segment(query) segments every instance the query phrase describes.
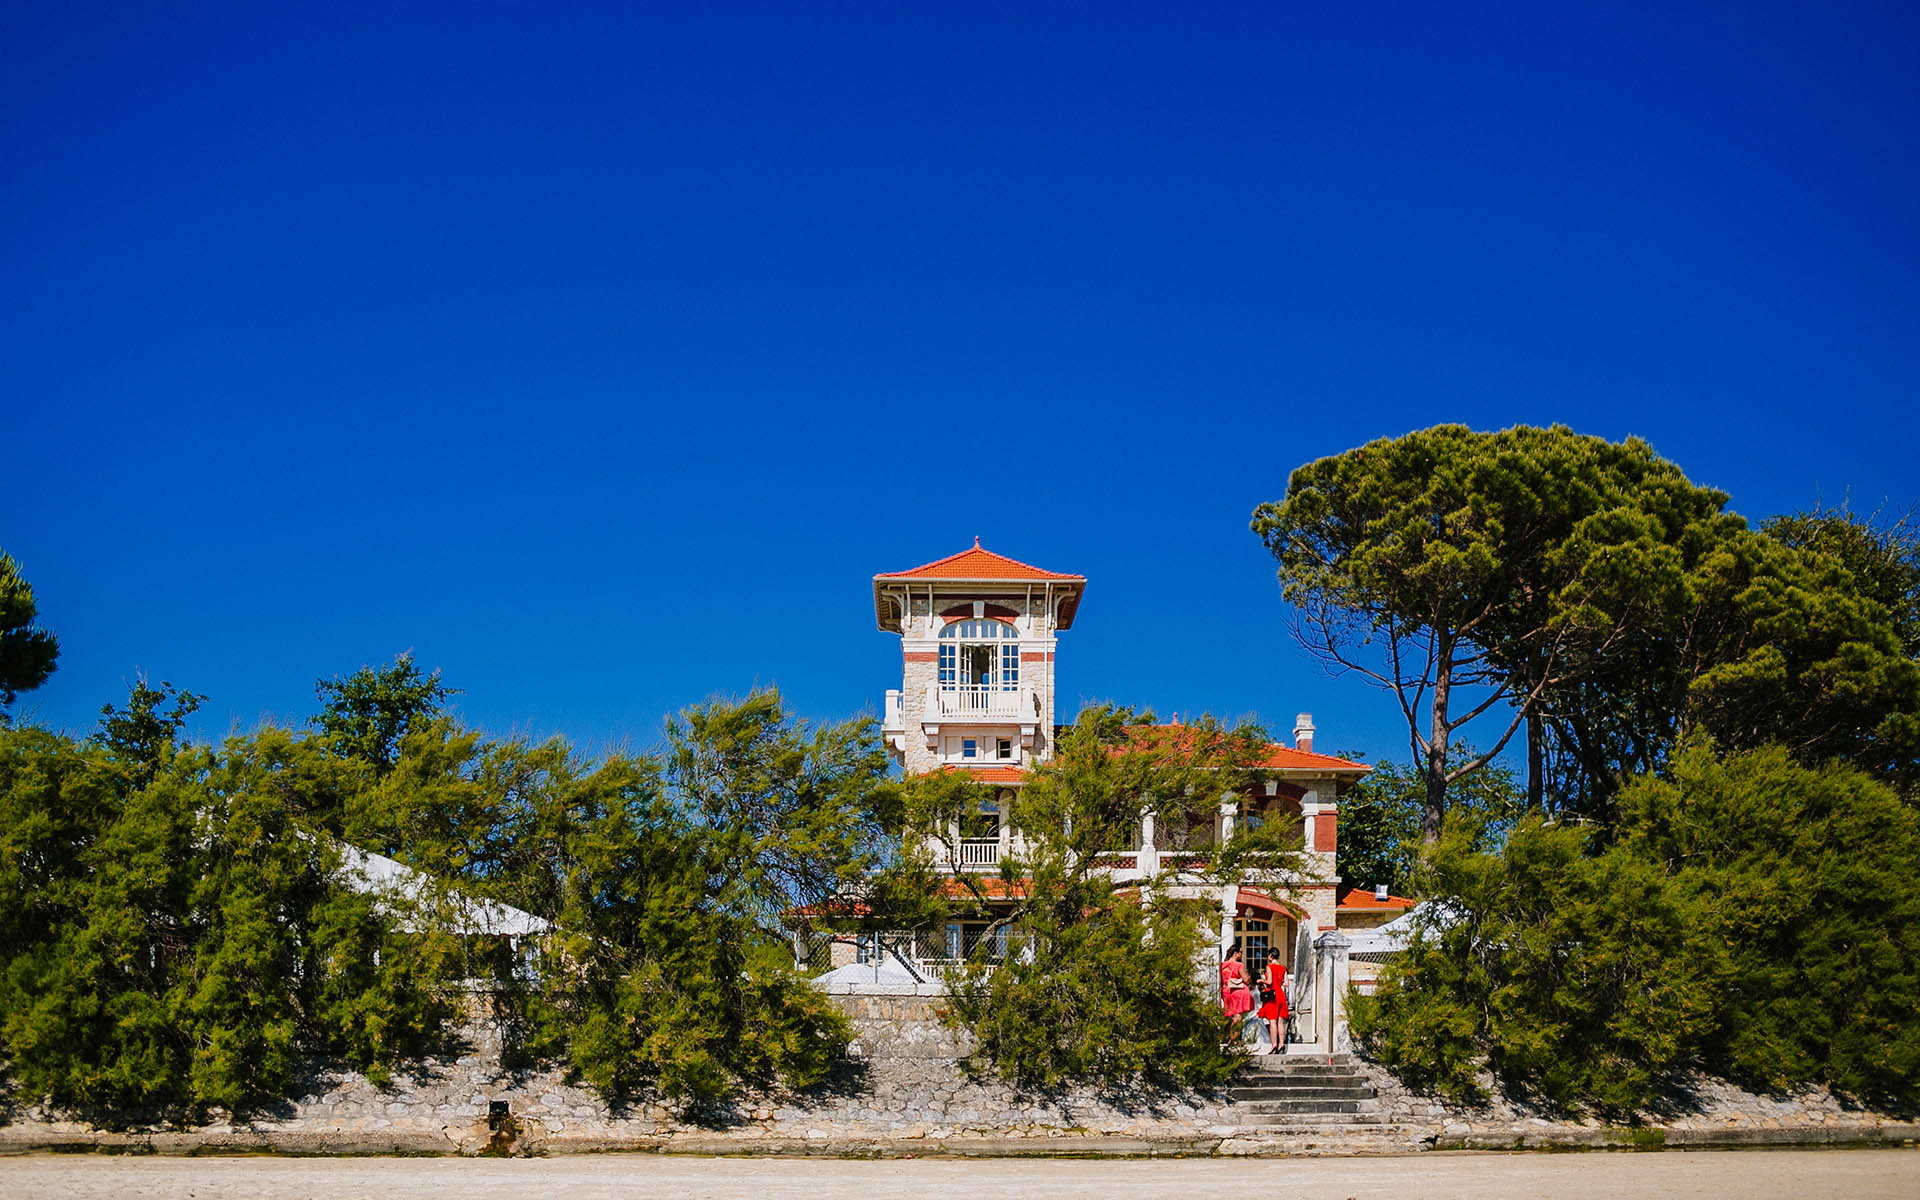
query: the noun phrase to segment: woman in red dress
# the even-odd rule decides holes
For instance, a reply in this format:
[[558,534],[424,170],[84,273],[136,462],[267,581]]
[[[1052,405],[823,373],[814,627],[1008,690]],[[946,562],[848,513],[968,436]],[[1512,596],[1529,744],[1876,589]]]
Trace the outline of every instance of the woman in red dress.
[[1285,966],[1275,957],[1267,964],[1266,999],[1259,1009],[1257,1016],[1268,1021],[1271,1034],[1271,1044],[1265,1053],[1282,1053],[1284,1045],[1284,1027],[1289,1015],[1285,986]]
[[1226,1016],[1230,1026],[1237,1025],[1238,1019],[1253,1008],[1252,994],[1240,947],[1238,943],[1230,948],[1220,968],[1221,994]]

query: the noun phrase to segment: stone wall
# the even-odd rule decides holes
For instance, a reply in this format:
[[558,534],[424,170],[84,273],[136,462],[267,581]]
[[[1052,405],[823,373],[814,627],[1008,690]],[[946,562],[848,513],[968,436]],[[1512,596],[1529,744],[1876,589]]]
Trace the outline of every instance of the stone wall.
[[30,1107],[0,1116],[0,1152],[67,1148],[154,1152],[265,1150],[311,1153],[541,1154],[609,1150],[715,1153],[964,1154],[1311,1154],[1402,1153],[1437,1147],[1560,1147],[1913,1141],[1920,1128],[1846,1106],[1821,1092],[1778,1098],[1757,1097],[1705,1080],[1689,1104],[1641,1129],[1554,1120],[1521,1104],[1499,1101],[1469,1110],[1410,1093],[1378,1069],[1367,1068],[1379,1092],[1378,1113],[1356,1124],[1280,1127],[1247,1115],[1220,1094],[1074,1090],[1046,1096],[1023,1095],[998,1082],[972,1080],[959,1066],[968,1040],[939,1022],[941,997],[923,995],[844,995],[833,998],[851,1018],[856,1034],[846,1063],[829,1083],[804,1095],[750,1095],[724,1111],[690,1115],[652,1104],[616,1113],[589,1088],[569,1083],[556,1072],[510,1073],[500,1068],[500,1040],[483,1021],[470,1027],[471,1051],[376,1087],[354,1072],[317,1068],[301,1096],[277,1112],[196,1127],[106,1131]]
[[689,1114],[652,1104],[615,1112],[588,1087],[567,1082],[558,1071],[511,1073],[500,1067],[501,1040],[488,1022],[475,1022],[465,1030],[471,1052],[451,1061],[430,1063],[379,1088],[355,1072],[319,1067],[310,1077],[304,1093],[280,1111],[188,1129],[151,1128],[115,1134],[32,1107],[13,1112],[0,1129],[0,1150],[95,1146],[148,1150],[247,1149],[350,1153],[544,1153],[609,1150],[912,1152],[912,1146],[958,1139],[973,1146],[1064,1137],[1122,1152],[1195,1151],[1220,1140],[1205,1128],[1222,1120],[1222,1102],[1183,1094],[1143,1104],[1138,1097],[1081,1090],[1045,1097],[1023,1096],[998,1083],[971,1081],[958,1065],[967,1041],[940,1022],[937,996],[834,996],[853,1021],[855,1036],[846,1062],[833,1079],[806,1094],[749,1095],[723,1111]]

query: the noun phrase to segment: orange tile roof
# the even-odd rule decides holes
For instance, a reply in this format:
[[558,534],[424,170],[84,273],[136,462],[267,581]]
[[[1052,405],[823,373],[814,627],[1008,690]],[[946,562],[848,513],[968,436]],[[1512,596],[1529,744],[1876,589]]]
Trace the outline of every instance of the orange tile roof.
[[[1368,765],[1273,743],[1255,766],[1282,769],[1316,770],[1363,773],[1372,769]],[[1171,736],[1178,739],[1194,727],[1175,724],[1129,726],[1128,735],[1137,741],[1159,740]]]
[[990,900],[1026,899],[1030,893],[1031,880],[1023,878],[1009,882],[997,876],[983,875],[968,875],[974,887],[958,878],[949,877],[941,881],[942,893],[950,898],[971,899],[976,893],[982,898]]
[[1020,783],[1022,778],[1022,768],[1009,765],[1005,766],[971,767],[948,765],[939,770],[963,773],[976,782],[987,783]]
[[1277,768],[1282,768],[1367,771],[1372,770],[1367,764],[1357,763],[1335,757],[1297,749],[1276,743],[1269,747],[1269,753],[1258,765]]
[[1338,890],[1336,908],[1351,911],[1399,911],[1409,909],[1417,905],[1418,901],[1406,898],[1389,895],[1385,901],[1376,900],[1372,890],[1355,887],[1344,887]]
[[1085,582],[1085,576],[1048,571],[981,548],[977,537],[974,546],[955,554],[906,571],[882,573],[875,576],[875,580],[896,579],[927,579]]

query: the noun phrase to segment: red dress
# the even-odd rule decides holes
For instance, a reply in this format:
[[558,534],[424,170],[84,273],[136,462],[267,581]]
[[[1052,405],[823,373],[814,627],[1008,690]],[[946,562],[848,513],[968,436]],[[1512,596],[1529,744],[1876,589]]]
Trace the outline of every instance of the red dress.
[[1277,961],[1271,961],[1268,965],[1267,998],[1260,1008],[1257,1016],[1267,1020],[1287,1020],[1289,1013],[1285,991],[1285,966]]
[[1252,997],[1243,963],[1230,960],[1221,964],[1221,993],[1226,1015],[1230,1018],[1238,1017],[1250,1011],[1253,1007]]

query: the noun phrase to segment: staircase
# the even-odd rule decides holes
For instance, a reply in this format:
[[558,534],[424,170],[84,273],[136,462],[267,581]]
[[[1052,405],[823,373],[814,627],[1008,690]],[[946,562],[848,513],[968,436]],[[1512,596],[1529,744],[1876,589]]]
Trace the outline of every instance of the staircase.
[[1221,1145],[1222,1154],[1303,1155],[1406,1154],[1432,1146],[1433,1130],[1424,1124],[1397,1123],[1384,1111],[1368,1068],[1349,1054],[1254,1056],[1226,1086],[1225,1124],[1238,1127]]
[[1381,1126],[1376,1087],[1350,1054],[1320,1055],[1273,1055],[1253,1057],[1225,1088],[1240,1126],[1267,1129],[1334,1126]]

